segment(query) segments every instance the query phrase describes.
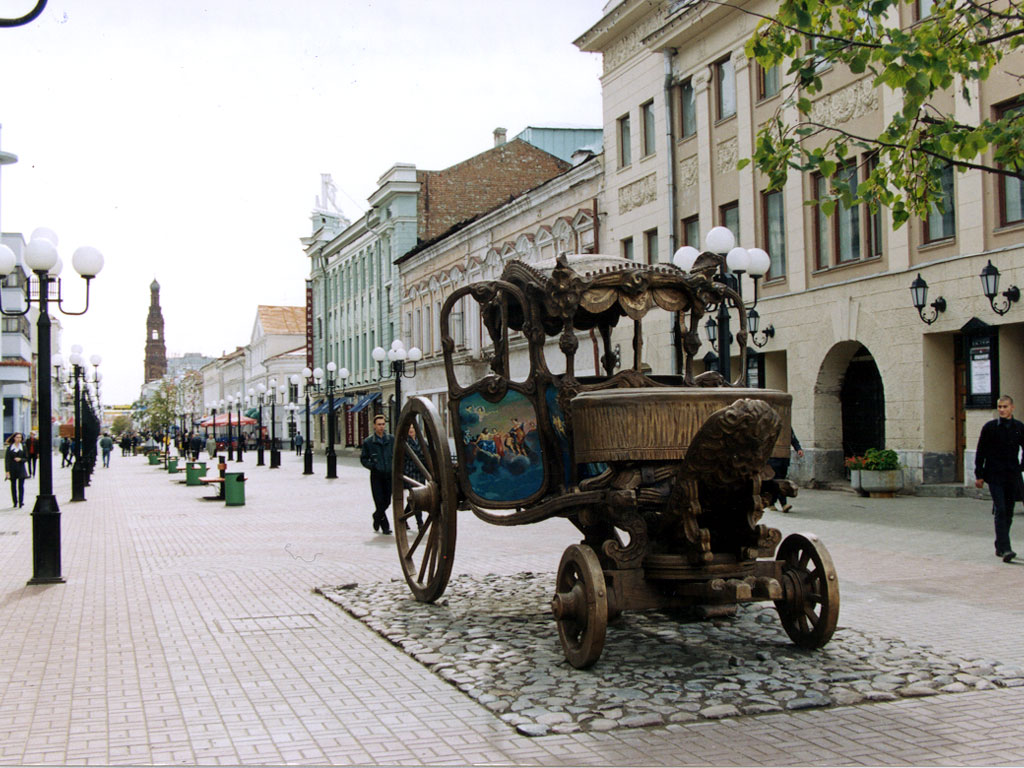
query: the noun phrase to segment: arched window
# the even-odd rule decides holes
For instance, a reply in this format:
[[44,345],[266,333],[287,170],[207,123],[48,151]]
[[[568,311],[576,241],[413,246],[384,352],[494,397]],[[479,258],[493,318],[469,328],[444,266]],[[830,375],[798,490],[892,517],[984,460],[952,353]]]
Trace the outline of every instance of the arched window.
[[574,234],[570,224],[565,218],[559,218],[555,223],[552,229],[552,233],[555,241],[555,252],[557,256],[563,253],[577,253]]
[[572,222],[572,227],[575,232],[577,240],[579,253],[593,253],[596,251],[594,222],[594,217],[592,211],[581,209],[575,215]]
[[535,237],[535,241],[539,254],[540,259],[544,260],[554,258],[555,254],[555,249],[554,238],[550,227],[542,226],[539,229]]

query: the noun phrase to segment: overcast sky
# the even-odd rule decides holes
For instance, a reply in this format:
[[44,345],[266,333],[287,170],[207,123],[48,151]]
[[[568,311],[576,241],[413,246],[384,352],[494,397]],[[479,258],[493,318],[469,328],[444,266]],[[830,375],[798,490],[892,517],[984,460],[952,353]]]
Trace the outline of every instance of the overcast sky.
[[[105,403],[131,403],[142,382],[149,283],[159,280],[168,354],[194,352],[216,356],[249,342],[257,304],[302,305],[308,267],[298,239],[310,233],[309,217],[324,172],[334,175],[338,204],[351,219],[363,213],[378,178],[395,162],[410,162],[423,169],[442,169],[493,146],[492,129],[505,126],[510,138],[529,124],[601,125],[600,58],[577,50],[571,42],[600,19],[603,0],[146,0],[51,0],[41,17],[27,26],[0,30],[0,149],[19,155],[18,164],[4,166],[0,180],[0,229],[25,234],[45,225],[59,234],[67,309],[80,310],[84,283],[70,268],[71,254],[78,245],[93,245],[105,253],[105,268],[93,283],[91,308],[83,317],[62,317],[64,354],[74,342],[103,357]],[[20,17],[34,5],[34,0],[0,0],[0,17]]]

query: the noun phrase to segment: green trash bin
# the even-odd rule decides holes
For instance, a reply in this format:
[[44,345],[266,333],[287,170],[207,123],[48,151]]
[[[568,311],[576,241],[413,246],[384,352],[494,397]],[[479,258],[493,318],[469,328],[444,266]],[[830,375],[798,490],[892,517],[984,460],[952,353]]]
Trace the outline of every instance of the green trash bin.
[[179,459],[177,457],[169,458],[168,463],[167,469],[169,473],[178,473],[178,463]]
[[201,478],[205,477],[207,472],[207,467],[205,462],[189,462],[186,466],[186,486],[202,486]]
[[245,506],[245,490],[244,486],[245,478],[242,472],[226,472],[224,476],[224,484],[225,500],[226,506]]
[[148,455],[148,460],[149,464],[154,466],[160,464],[160,454],[156,452],[150,452]]

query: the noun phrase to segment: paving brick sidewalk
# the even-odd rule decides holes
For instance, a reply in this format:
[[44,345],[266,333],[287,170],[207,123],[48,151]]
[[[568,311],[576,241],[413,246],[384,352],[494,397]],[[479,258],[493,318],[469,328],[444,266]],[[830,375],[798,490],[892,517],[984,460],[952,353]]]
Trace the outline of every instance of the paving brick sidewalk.
[[[236,508],[198,500],[209,490],[186,487],[140,458],[122,458],[115,453],[110,470],[98,469],[84,503],[70,504],[67,474],[57,470],[57,496],[62,508],[64,585],[26,586],[31,573],[31,520],[26,509],[0,512],[0,764],[463,764],[736,765],[917,764],[1007,765],[1024,763],[1024,689],[995,690],[878,704],[634,730],[525,738],[311,590],[321,585],[400,578],[393,540],[371,532],[368,478],[354,460],[341,459],[338,480],[301,474],[301,459],[286,452],[281,469],[256,468],[253,452],[245,458],[247,506]],[[789,515],[769,519],[785,533],[806,529],[820,534],[835,559],[842,590],[841,625],[932,644],[955,654],[979,653],[1007,662],[1024,664],[1024,565],[1005,565],[992,556],[991,518],[986,503],[968,499],[870,500],[836,492],[804,492]],[[512,529],[492,527],[462,515],[454,573],[513,573],[524,570],[553,573],[564,548],[579,538],[563,519]],[[554,626],[538,643],[558,643]]]

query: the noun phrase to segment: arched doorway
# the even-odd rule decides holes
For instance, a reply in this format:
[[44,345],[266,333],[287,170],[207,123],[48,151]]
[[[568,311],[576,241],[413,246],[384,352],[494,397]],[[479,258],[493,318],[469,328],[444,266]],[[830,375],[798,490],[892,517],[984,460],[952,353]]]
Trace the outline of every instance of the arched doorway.
[[858,341],[844,341],[833,346],[822,361],[815,384],[814,401],[814,441],[813,478],[822,481],[838,480],[845,477],[844,457],[861,453],[869,447],[881,447],[884,443],[884,391],[879,371],[869,350]]
[[840,395],[842,414],[842,444],[844,456],[862,455],[869,448],[880,448],[884,446],[885,436],[884,387],[876,363],[867,348],[861,345],[849,362],[842,383]]

